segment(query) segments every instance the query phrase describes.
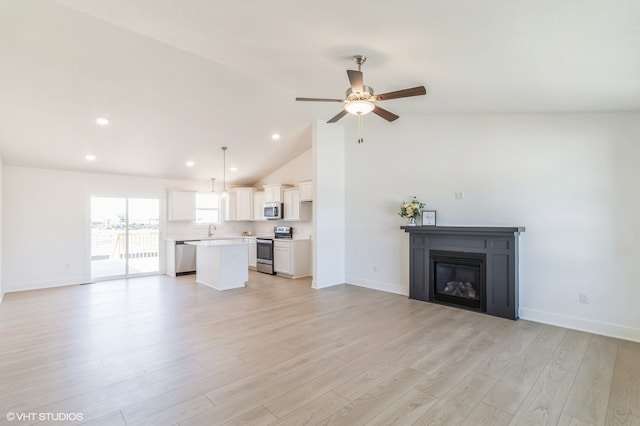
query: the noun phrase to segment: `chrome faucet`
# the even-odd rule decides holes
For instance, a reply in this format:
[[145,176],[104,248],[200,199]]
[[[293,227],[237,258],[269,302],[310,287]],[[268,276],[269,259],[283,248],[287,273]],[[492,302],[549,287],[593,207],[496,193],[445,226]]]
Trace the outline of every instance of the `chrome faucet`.
[[[218,228],[216,228],[215,224],[210,224],[208,228],[208,237],[212,237],[214,233],[214,231]],[[212,225],[213,227],[213,232],[212,229]]]

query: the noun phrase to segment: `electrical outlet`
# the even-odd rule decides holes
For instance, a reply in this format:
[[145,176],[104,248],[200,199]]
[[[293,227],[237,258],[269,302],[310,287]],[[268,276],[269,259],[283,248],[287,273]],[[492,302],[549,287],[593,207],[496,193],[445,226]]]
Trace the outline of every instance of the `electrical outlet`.
[[455,192],[455,200],[463,200],[464,198],[464,192]]
[[580,303],[583,304],[589,304],[590,301],[589,298],[588,294],[584,293],[580,293]]

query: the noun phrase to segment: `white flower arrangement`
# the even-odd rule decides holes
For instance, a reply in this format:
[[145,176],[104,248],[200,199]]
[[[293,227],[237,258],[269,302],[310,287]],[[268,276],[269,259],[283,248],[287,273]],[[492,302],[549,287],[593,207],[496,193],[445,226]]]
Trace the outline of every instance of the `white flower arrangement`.
[[412,218],[417,218],[420,216],[421,210],[426,205],[417,199],[415,195],[410,202],[403,202],[400,209],[399,216],[403,217]]

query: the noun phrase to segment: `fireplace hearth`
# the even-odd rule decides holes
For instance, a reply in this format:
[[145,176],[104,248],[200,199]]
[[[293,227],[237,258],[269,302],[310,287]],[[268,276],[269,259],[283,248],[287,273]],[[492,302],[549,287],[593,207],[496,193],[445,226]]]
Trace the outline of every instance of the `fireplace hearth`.
[[409,297],[413,299],[459,307],[511,319],[518,319],[518,236],[526,229],[522,227],[464,227],[418,226],[419,227],[400,227],[410,234],[410,280]]

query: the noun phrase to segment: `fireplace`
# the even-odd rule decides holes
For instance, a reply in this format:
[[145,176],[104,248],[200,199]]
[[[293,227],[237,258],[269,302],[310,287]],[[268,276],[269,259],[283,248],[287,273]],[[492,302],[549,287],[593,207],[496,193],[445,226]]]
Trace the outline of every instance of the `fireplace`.
[[429,279],[429,291],[432,301],[439,303],[458,306],[482,312],[486,311],[485,283],[486,279],[486,256],[482,253],[469,253],[452,251],[430,250],[429,255],[430,269],[431,273]]
[[510,319],[518,319],[518,243],[520,234],[525,231],[524,227],[462,227],[440,226],[410,226],[400,228],[410,234],[409,255],[409,297],[418,300],[449,305]]

